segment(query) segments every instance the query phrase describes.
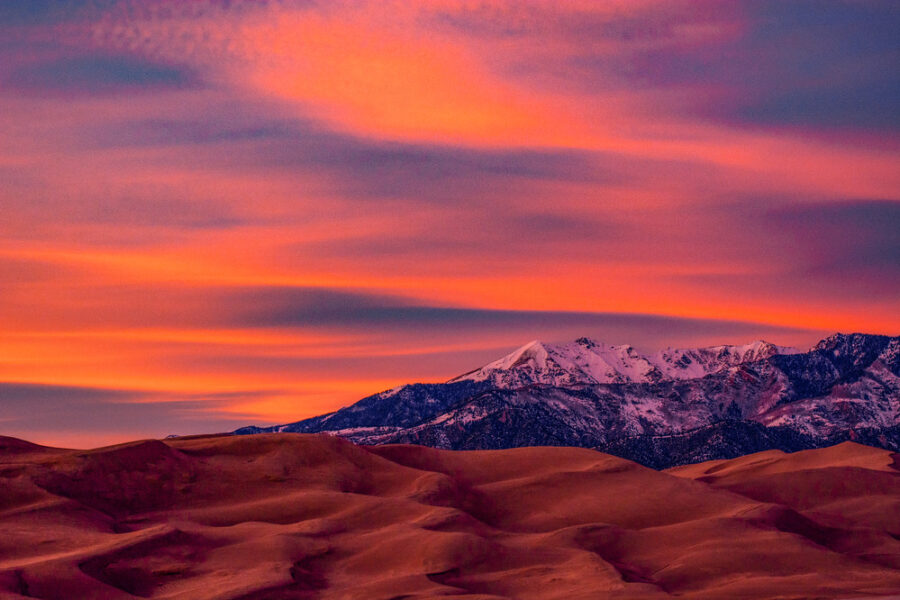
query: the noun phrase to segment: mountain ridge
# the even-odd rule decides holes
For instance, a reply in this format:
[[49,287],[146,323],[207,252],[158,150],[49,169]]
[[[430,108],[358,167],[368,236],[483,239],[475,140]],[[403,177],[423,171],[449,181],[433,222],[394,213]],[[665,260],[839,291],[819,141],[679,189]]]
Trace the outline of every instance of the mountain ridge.
[[[705,448],[704,459],[733,457],[734,448],[797,450],[825,445],[832,440],[851,439],[848,432],[859,431],[882,447],[900,451],[900,337],[865,334],[833,334],[805,352],[760,341],[749,344],[663,350],[648,356],[629,346],[610,346],[584,337],[566,344],[530,343],[491,363],[440,384],[407,384],[369,397],[336,412],[280,426],[240,428],[236,434],[271,432],[327,432],[363,444],[411,443],[450,449],[493,449],[539,445],[568,445],[599,448],[635,460],[653,454],[653,466],[672,466],[697,453],[687,446],[702,443],[693,431],[724,422],[719,447]],[[672,454],[668,463],[641,445],[660,445],[655,436],[684,436],[686,447]]]
[[630,345],[610,345],[582,336],[569,344],[549,344],[535,340],[515,350],[506,356],[448,381],[452,382],[466,380],[480,381],[489,380],[500,387],[512,387],[517,383],[541,383],[559,385],[656,382],[665,379],[688,379],[701,377],[726,367],[779,354],[800,354],[798,349],[779,346],[760,340],[743,345],[726,345],[692,348],[670,348],[649,354],[641,353]]

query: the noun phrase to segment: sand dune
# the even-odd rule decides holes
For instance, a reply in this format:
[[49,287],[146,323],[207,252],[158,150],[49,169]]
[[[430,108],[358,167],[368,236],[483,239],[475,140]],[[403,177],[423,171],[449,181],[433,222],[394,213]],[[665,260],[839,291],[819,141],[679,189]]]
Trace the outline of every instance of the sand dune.
[[658,472],[591,450],[571,448],[525,448],[501,451],[449,452],[414,446],[358,447],[340,439],[321,435],[277,434],[233,437],[204,436],[161,441],[151,440],[87,451],[49,449],[10,438],[0,438],[0,597],[50,600],[159,598],[186,599],[449,599],[744,598],[843,598],[900,595],[900,476],[895,455],[854,444],[792,454],[769,452]]

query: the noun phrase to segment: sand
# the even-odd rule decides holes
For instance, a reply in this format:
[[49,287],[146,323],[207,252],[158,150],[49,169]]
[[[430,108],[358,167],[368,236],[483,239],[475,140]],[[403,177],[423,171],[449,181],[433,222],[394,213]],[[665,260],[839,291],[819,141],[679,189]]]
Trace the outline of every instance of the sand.
[[499,451],[449,452],[414,446],[360,447],[326,435],[277,434],[252,436],[209,436],[137,442],[88,451],[51,449],[0,437],[0,598],[39,598],[44,600],[161,598],[184,599],[311,599],[410,600],[418,598],[514,599],[686,598],[859,598],[900,595],[900,475],[895,454],[850,443],[793,454],[766,452],[727,461],[714,461],[659,472],[595,451],[573,448],[527,448]]

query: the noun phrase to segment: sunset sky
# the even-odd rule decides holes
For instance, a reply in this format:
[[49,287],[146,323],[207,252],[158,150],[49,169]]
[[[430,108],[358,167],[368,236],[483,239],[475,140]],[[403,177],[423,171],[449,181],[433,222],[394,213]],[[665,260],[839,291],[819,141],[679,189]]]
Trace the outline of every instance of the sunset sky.
[[562,342],[582,335],[643,348],[766,340],[805,347],[834,331],[900,334],[900,3],[893,0],[708,2],[700,0],[341,2],[33,0],[0,3],[0,431],[42,443],[86,447],[143,437],[231,430],[243,425],[293,421],[337,408],[405,382],[447,380],[533,339]]

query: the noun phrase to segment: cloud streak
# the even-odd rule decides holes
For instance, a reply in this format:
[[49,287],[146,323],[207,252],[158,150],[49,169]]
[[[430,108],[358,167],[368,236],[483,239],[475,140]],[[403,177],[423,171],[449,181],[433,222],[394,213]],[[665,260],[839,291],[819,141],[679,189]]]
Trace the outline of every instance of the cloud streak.
[[85,55],[74,57],[67,57],[18,68],[5,79],[4,85],[23,93],[67,94],[88,93],[111,93],[125,89],[179,88],[195,84],[190,74],[181,69],[120,56]]

